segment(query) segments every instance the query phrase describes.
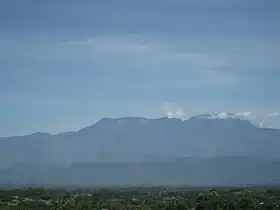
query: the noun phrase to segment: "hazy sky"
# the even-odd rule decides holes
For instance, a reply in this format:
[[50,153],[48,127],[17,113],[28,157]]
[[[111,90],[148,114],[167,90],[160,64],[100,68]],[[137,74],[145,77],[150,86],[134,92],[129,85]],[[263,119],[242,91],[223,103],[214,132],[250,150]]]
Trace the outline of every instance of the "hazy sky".
[[[160,115],[161,104],[174,103],[184,108],[186,115],[215,111],[220,112],[252,112],[258,116],[280,111],[280,0],[274,0],[141,0],[93,0],[76,1],[72,0],[27,1],[17,0],[0,0],[0,136],[25,134],[37,131],[53,133],[81,128],[97,120],[101,117],[135,116],[156,117]],[[274,117],[267,117],[267,122],[274,126],[280,126],[279,116],[275,113]]]

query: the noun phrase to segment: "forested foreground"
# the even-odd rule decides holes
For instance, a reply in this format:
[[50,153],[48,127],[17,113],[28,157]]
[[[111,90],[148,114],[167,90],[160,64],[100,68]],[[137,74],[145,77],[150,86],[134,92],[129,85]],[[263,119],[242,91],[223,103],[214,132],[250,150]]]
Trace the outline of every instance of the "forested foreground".
[[210,189],[203,189],[157,188],[129,188],[107,189],[50,189],[27,188],[23,189],[18,189],[0,190],[0,210],[19,209],[106,209],[154,209],[152,210],[161,209],[231,209],[280,209],[280,190],[272,189]]

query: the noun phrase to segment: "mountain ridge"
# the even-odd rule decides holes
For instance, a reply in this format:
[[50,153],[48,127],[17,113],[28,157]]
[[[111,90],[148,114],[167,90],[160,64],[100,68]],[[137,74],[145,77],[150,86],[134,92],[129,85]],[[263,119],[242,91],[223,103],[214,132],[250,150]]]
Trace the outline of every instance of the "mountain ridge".
[[[218,113],[214,112],[212,113],[208,113],[195,115],[190,117],[187,119],[178,118],[174,117],[168,117],[164,116],[155,118],[139,117],[115,117],[117,118],[111,117],[103,117],[94,123],[88,125],[81,128],[77,128],[77,129],[73,131],[57,132],[59,133],[38,132],[38,131],[31,133],[22,135],[0,136],[0,138],[19,137],[35,135],[57,135],[67,133],[78,132],[88,128],[96,125],[105,121],[118,121],[131,120],[136,121],[134,120],[149,121],[172,120],[174,121],[181,122],[187,122],[193,120],[210,120],[208,121],[215,120],[222,120],[220,121],[227,120],[234,120],[241,121],[241,120],[251,124],[251,125],[256,127],[259,128],[248,120],[244,118],[236,116],[236,114],[232,113]],[[267,128],[263,127],[262,129],[279,130],[280,130],[280,129],[274,128]],[[220,116],[218,115],[222,115],[225,114],[229,116],[230,117],[219,117]],[[218,117],[214,117],[215,115],[218,116]]]
[[16,137],[0,138],[0,185],[14,184],[22,186],[27,185],[76,185],[80,186],[99,185],[174,185],[178,184],[197,185],[265,184],[278,183],[280,175],[280,130],[274,130],[259,128],[248,121],[232,117],[226,118],[224,113],[221,118],[196,117],[185,120],[165,117],[152,119],[140,117],[110,118],[104,118],[93,124],[76,131],[60,133],[55,135],[37,132],[30,135]]
[[71,163],[75,161],[129,160],[166,159],[165,157],[172,157],[177,158],[189,156],[202,157],[225,156],[280,157],[279,151],[280,147],[280,130],[275,130],[259,128],[246,120],[235,118],[206,118],[198,116],[185,120],[177,118],[169,118],[165,117],[150,119],[142,117],[104,118],[93,124],[76,131],[67,132],[55,134],[50,134],[37,132],[29,135],[8,137],[0,138],[0,167],[15,164],[21,161],[26,162],[31,162],[35,160],[38,162],[47,162]]

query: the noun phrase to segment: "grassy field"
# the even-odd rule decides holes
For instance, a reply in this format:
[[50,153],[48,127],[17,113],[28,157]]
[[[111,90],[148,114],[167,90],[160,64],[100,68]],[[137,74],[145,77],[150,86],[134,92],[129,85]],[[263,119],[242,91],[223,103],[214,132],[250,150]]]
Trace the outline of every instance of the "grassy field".
[[252,188],[236,189],[230,189],[220,188],[214,189],[192,188],[172,188],[168,187],[140,188],[136,187],[134,188],[82,188],[62,189],[40,188],[4,189],[0,189],[0,210],[19,209],[107,209],[178,209],[227,209],[231,210],[236,209],[280,209],[280,189],[258,189]]

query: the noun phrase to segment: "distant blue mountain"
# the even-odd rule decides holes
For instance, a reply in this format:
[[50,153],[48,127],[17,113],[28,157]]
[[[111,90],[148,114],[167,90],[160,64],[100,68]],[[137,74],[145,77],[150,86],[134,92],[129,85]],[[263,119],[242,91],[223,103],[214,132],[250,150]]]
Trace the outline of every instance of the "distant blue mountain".
[[61,185],[137,185],[145,184],[154,185],[176,184],[199,185],[265,184],[278,183],[280,178],[280,131],[276,130],[256,127],[247,120],[232,117],[226,118],[214,118],[207,115],[199,115],[186,120],[165,118],[151,119],[136,117],[130,117],[114,119],[110,118],[104,118],[92,125],[75,132],[62,133],[55,135],[40,133],[23,136],[0,138],[0,179],[0,185],[44,184]]
[[51,135],[43,133],[35,133],[30,135],[2,138],[0,138],[0,168],[5,168],[18,163],[55,163],[68,165],[74,162],[92,162],[107,161],[112,162],[126,161],[133,162],[137,161],[160,160],[166,160],[174,158],[191,157],[243,156],[252,157],[261,157],[280,158],[280,130],[276,130],[256,127],[248,121],[236,118],[228,118],[224,119],[216,118],[210,118],[205,115],[199,115],[186,120],[165,118],[151,119],[136,117],[130,117],[114,119],[110,118],[104,118],[94,124],[75,132],[68,132],[55,135]]

